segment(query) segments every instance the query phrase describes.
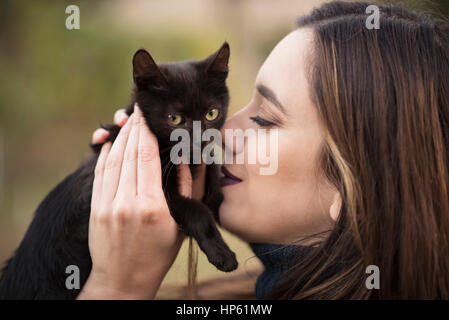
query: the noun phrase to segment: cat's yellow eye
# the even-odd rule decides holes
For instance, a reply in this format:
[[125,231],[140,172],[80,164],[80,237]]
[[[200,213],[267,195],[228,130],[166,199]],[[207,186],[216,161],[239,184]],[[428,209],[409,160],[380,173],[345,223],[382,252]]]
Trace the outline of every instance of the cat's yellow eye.
[[174,113],[175,114],[169,114],[168,116],[168,120],[170,124],[174,125],[178,125],[182,123],[183,122],[183,118],[182,115]]
[[206,120],[210,121],[214,120],[218,117],[219,113],[219,110],[217,108],[213,108],[211,109],[207,112],[205,116]]

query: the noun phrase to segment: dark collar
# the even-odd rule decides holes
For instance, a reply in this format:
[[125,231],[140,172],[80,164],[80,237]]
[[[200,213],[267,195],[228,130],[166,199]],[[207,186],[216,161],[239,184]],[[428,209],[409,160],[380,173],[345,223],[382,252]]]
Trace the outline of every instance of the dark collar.
[[309,248],[305,246],[293,245],[267,244],[255,243],[248,243],[256,256],[260,259],[264,266],[264,270],[257,280],[255,287],[255,294],[258,299],[264,299],[267,294],[283,279],[283,274],[289,267],[291,262],[296,258],[301,256],[301,254]]

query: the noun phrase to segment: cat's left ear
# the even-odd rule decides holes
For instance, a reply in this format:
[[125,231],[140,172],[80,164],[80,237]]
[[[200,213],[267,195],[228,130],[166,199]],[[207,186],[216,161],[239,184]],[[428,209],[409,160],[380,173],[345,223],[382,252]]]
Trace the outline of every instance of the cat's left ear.
[[165,77],[154,60],[148,52],[144,49],[140,49],[134,54],[133,59],[133,75],[134,81],[137,87],[142,89],[151,86],[159,87],[165,84],[166,80]]
[[228,64],[229,60],[230,52],[229,44],[225,41],[222,46],[214,53],[205,59],[207,63],[207,72],[211,75],[215,75],[223,77],[226,77],[228,73]]

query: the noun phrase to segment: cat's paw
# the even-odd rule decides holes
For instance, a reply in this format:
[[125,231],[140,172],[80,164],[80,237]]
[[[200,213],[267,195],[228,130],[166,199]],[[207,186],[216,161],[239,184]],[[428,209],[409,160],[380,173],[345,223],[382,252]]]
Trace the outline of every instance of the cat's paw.
[[222,243],[223,244],[217,243],[212,243],[207,246],[205,252],[208,259],[210,263],[214,265],[215,267],[221,271],[228,272],[235,270],[239,266],[234,252],[229,249],[226,244]]

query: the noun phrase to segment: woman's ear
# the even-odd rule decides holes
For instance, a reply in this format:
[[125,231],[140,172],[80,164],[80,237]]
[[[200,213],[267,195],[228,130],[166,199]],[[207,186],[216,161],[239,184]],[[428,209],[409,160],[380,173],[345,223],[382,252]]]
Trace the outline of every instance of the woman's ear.
[[339,193],[337,192],[336,192],[334,197],[332,205],[331,205],[329,210],[330,216],[333,221],[337,221],[337,219],[338,219],[341,207],[341,197]]

